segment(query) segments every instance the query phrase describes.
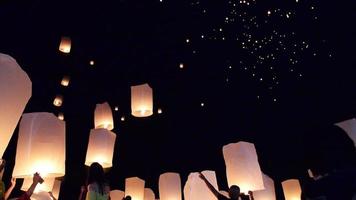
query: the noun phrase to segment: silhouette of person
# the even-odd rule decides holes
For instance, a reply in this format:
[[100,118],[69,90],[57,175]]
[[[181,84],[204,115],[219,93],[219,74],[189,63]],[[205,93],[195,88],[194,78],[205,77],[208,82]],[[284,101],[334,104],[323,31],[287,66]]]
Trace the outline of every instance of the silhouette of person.
[[106,182],[105,177],[104,171],[102,167],[99,163],[95,162],[90,165],[87,180],[87,186],[85,191],[85,187],[82,187],[80,198],[82,198],[84,192],[86,191],[86,200],[109,200],[110,198],[110,187],[108,183]]

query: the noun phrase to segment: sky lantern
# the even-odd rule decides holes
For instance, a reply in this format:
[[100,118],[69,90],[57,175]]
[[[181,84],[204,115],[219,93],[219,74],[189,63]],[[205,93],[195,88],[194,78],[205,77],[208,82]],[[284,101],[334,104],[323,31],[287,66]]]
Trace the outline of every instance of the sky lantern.
[[55,100],[54,98],[53,105],[54,105],[58,107],[62,106],[63,100],[63,96],[61,95],[56,95]]
[[283,191],[285,199],[286,200],[301,200],[301,189],[300,184],[298,179],[290,179],[282,182]]
[[253,191],[253,195],[255,200],[276,200],[275,190],[274,183],[273,179],[272,179],[268,176],[264,174],[263,173],[263,178],[265,189],[263,190]]
[[29,113],[23,114],[20,124],[17,144],[16,157],[13,173],[13,177],[20,178],[32,177],[35,172],[40,173],[43,178],[65,176],[65,122],[58,119],[53,113],[39,112],[36,113]]
[[335,124],[344,130],[353,141],[355,146],[356,146],[356,119],[354,118]]
[[114,190],[110,191],[110,199],[113,200],[122,200],[125,196],[125,192],[120,190]]
[[144,200],[155,200],[155,195],[153,191],[151,191],[153,190],[149,188],[145,188],[144,191]]
[[226,171],[227,179],[229,187],[236,185],[240,187],[241,192],[246,194],[250,191],[262,190],[265,189],[264,187],[262,175],[255,147],[253,143],[251,143],[240,141],[242,142],[228,144],[223,147],[223,153],[226,167]]
[[131,112],[133,116],[138,117],[147,117],[152,115],[153,113],[153,95],[152,88],[147,84],[143,84],[141,85],[131,86]]
[[96,104],[96,106],[94,114],[94,120],[95,128],[104,128],[109,130],[113,130],[114,126],[112,112],[110,105],[106,102],[101,104]]
[[[196,173],[190,173],[184,187],[184,199],[187,200],[203,200],[201,199],[208,200],[217,200],[217,199],[214,194],[210,191],[205,182],[199,177],[199,173],[194,172]],[[202,171],[203,174],[212,185],[219,191],[218,188],[215,172],[213,171]]]
[[61,40],[59,48],[59,52],[60,51],[64,53],[70,53],[71,47],[71,39],[68,37],[62,37]]
[[70,77],[68,76],[64,76],[61,81],[61,85],[65,87],[67,87],[69,85],[70,81]]
[[32,94],[32,83],[25,71],[23,71],[16,61],[16,60],[9,56],[4,54],[0,54],[0,116],[0,128],[1,132],[0,137],[0,158],[2,158],[4,152],[11,138],[13,133],[24,110],[24,109]]
[[133,177],[129,178],[126,178],[125,181],[125,196],[131,196],[132,200],[144,200],[145,182],[145,181],[137,177]]
[[106,129],[100,128],[98,129],[91,129],[90,133],[87,151],[85,163],[85,165],[90,166],[93,162],[97,162],[101,164],[103,168],[107,168],[112,167],[112,164],[114,149],[116,137],[116,134]]
[[159,178],[159,196],[161,200],[182,200],[181,183],[180,175],[177,173],[168,172],[168,173],[161,174]]
[[58,112],[58,119],[63,120],[64,120],[64,115],[61,111],[59,114]]

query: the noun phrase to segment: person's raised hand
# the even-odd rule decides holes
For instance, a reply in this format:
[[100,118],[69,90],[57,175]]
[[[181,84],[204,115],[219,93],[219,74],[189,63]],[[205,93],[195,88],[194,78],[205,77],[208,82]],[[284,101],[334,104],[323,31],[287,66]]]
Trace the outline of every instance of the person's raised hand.
[[40,174],[36,172],[33,177],[33,182],[42,184],[44,182],[43,178],[39,175]]
[[13,186],[13,188],[16,184],[16,178],[12,177],[11,180],[11,186]]

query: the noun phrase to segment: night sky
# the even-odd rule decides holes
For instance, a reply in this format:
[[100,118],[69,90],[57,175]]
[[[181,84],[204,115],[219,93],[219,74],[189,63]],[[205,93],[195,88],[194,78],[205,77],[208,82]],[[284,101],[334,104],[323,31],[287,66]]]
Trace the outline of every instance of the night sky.
[[[107,175],[113,189],[124,189],[124,178],[138,175],[146,181],[146,187],[152,188],[158,197],[158,178],[161,173],[173,171],[181,174],[183,186],[189,173],[209,169],[216,171],[220,189],[227,188],[222,146],[231,142],[244,141],[254,142],[257,150],[262,171],[275,180],[278,196],[282,200],[280,181],[290,178],[303,178],[312,161],[309,155],[325,142],[329,141],[328,132],[320,131],[335,123],[355,117],[356,110],[355,47],[355,4],[351,1],[297,0],[225,0],[213,1],[201,0],[181,1],[166,0],[72,1],[26,1],[6,0],[0,2],[0,52],[11,55],[28,74],[33,84],[33,94],[24,112],[41,112],[64,113],[66,124],[66,175],[63,181],[60,199],[76,199],[82,185],[85,181],[86,168],[84,164],[89,133],[94,126],[94,105],[107,101],[113,109],[115,128],[113,130],[117,135],[113,164]],[[147,118],[136,118],[130,115],[130,86],[148,82],[153,89],[154,101],[154,115]],[[17,128],[4,157],[9,163],[7,179],[14,165],[18,129]],[[72,48],[70,54],[61,53],[58,48],[62,35],[72,39]],[[53,100],[57,94],[64,98],[62,107],[54,107]],[[68,87],[60,86],[61,79],[67,75],[72,78]],[[160,107],[162,114],[156,113]]]

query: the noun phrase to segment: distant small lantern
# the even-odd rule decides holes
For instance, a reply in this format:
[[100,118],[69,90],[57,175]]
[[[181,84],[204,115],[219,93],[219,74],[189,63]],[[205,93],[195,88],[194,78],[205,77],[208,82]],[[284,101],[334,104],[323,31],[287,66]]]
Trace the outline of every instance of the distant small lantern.
[[132,177],[130,178],[126,178],[125,181],[125,196],[131,196],[131,199],[134,200],[144,200],[144,195],[145,181],[137,177]]
[[65,87],[67,87],[68,86],[70,81],[70,77],[68,76],[64,76],[61,81],[61,85]]
[[131,111],[133,116],[138,117],[147,117],[152,115],[153,113],[153,95],[152,88],[147,84],[142,84],[144,85],[131,86]]
[[114,110],[117,111],[118,111],[118,106],[115,106]]
[[64,119],[64,114],[62,113],[58,113],[58,119],[59,119],[63,121]]
[[160,107],[157,111],[158,114],[162,114],[162,109]]
[[111,130],[114,128],[112,112],[110,105],[106,102],[105,103],[99,104],[97,104],[95,110],[94,115],[95,121],[94,119],[95,124],[95,128],[104,128],[110,130]]
[[225,162],[227,179],[229,187],[233,185],[239,185],[241,192],[246,193],[246,194],[250,191],[262,190],[265,189],[264,187],[262,175],[255,147],[253,143],[244,142],[240,141],[242,142],[228,144],[223,147],[223,154]]
[[29,113],[23,114],[20,124],[17,144],[15,165],[13,172],[13,177],[20,178],[32,177],[35,172],[40,173],[43,178],[47,178],[63,176],[65,175],[65,122],[60,120],[54,115],[50,113],[41,112],[37,113]]
[[184,68],[184,64],[182,63],[180,63],[179,66],[180,69],[183,69]]
[[[187,200],[203,200],[201,199],[208,200],[216,200],[215,194],[211,193],[211,192],[204,182],[199,176],[199,173],[190,173],[188,177],[187,181],[184,187],[184,199]],[[218,187],[215,172],[213,171],[203,171],[202,173],[213,186],[218,191]]]
[[153,190],[149,188],[145,188],[144,191],[144,200],[155,200],[155,195],[153,191],[151,191]]
[[301,200],[301,189],[300,184],[298,179],[290,179],[282,182],[283,191],[285,198],[285,200]]
[[276,200],[275,189],[274,185],[274,181],[268,176],[264,174],[263,175],[263,179],[265,188],[266,189],[262,190],[253,191],[253,195],[255,200]]
[[159,196],[161,200],[182,200],[181,187],[181,179],[179,174],[177,173],[168,172],[168,173],[161,174],[159,178]]
[[122,200],[125,196],[125,192],[120,190],[114,190],[110,191],[110,199],[113,200]]
[[335,124],[344,130],[353,141],[356,148],[356,118],[353,118],[348,120]]
[[123,116],[119,119],[122,121],[125,121],[125,116]]
[[103,168],[107,168],[112,167],[112,163],[115,144],[116,136],[116,134],[106,129],[101,128],[99,129],[91,129],[90,133],[87,151],[85,163],[85,165],[90,166],[93,162],[97,162],[101,164]]
[[63,100],[63,96],[61,95],[57,95],[54,100],[53,102],[53,106],[54,105],[58,107],[62,106]]
[[59,52],[60,51],[64,53],[70,53],[71,47],[71,39],[68,37],[62,37],[61,40],[59,48]]
[[0,158],[2,158],[4,152],[11,138],[13,133],[24,110],[24,109],[32,94],[32,85],[31,81],[25,71],[23,71],[14,58],[4,54],[0,54],[0,119]]
[[94,60],[92,60],[88,63],[92,66],[94,66],[95,63]]

